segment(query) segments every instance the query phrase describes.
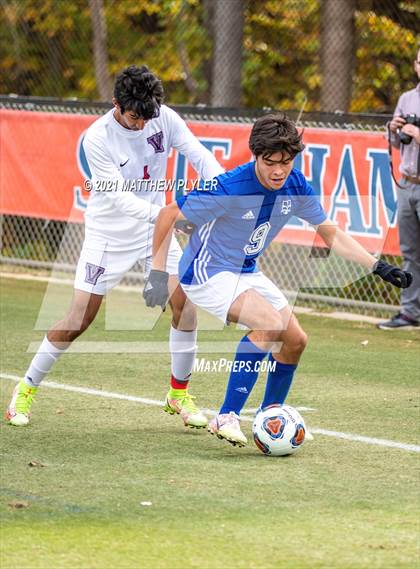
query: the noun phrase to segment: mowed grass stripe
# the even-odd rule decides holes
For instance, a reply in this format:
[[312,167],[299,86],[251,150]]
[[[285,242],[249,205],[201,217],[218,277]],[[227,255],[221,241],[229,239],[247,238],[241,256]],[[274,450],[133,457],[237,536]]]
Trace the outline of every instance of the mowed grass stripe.
[[[360,442],[373,445],[399,449],[411,452],[420,452],[420,445],[410,444],[384,439],[370,437],[349,433],[339,432],[318,428],[310,427],[311,433],[356,442]],[[117,399],[131,401],[148,405],[161,406],[165,403],[162,401],[119,393],[78,386],[74,386],[48,381],[43,381],[42,386],[72,392],[113,399]],[[20,377],[10,374],[0,373],[0,377],[5,380],[19,381]],[[217,411],[210,409],[202,409],[205,413],[213,416],[217,414]],[[243,416],[241,421],[253,422],[253,417]],[[297,409],[301,410],[306,409],[298,406]]]

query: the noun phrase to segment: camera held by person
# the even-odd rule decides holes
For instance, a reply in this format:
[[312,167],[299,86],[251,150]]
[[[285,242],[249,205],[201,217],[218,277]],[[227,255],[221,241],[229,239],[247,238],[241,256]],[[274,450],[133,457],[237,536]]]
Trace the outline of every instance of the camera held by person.
[[[388,125],[389,131],[390,153],[392,157],[392,146],[399,150],[401,158],[399,168],[401,176],[396,182],[398,225],[401,252],[403,259],[402,268],[413,274],[413,282],[411,287],[403,290],[401,295],[400,311],[387,321],[378,324],[379,329],[390,330],[411,329],[420,326],[420,43],[413,66],[419,80],[416,87],[401,94],[392,119]],[[391,172],[393,176],[392,162],[391,158]]]
[[[405,124],[410,124],[420,128],[420,117],[413,113],[411,113],[404,116],[397,118],[402,118],[405,122]],[[410,144],[414,137],[402,131],[402,127],[398,127],[396,130],[400,140],[400,143],[405,145]]]

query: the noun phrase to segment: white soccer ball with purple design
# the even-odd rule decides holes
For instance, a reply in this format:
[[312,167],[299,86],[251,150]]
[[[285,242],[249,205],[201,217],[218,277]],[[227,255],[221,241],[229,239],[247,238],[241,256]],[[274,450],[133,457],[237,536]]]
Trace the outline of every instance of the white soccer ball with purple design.
[[293,454],[301,447],[305,440],[306,428],[303,418],[296,409],[288,405],[272,405],[257,413],[253,425],[253,435],[255,443],[261,452],[270,456],[281,456]]

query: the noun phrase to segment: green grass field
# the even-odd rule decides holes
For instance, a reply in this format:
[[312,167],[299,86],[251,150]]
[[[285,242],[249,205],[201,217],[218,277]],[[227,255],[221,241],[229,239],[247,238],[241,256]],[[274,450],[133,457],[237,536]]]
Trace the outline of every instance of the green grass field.
[[[101,569],[154,568],[270,569],[279,568],[410,568],[419,567],[419,453],[316,434],[294,457],[274,458],[262,456],[252,442],[245,449],[236,449],[204,432],[186,430],[178,417],[168,416],[157,406],[43,387],[37,396],[30,426],[25,430],[2,424],[1,568]],[[315,409],[303,414],[310,427],[414,444],[419,442],[419,332],[380,332],[370,325],[310,316],[299,317],[310,338],[288,403]],[[105,330],[111,320],[114,328],[151,315],[142,310],[139,294],[115,293],[111,314],[105,310],[81,340],[88,346],[98,342],[121,342],[150,342],[150,353],[74,353],[63,356],[49,376],[50,381],[161,400],[167,391],[169,354],[152,353],[152,346],[166,340],[170,316],[166,313],[153,331]],[[27,347],[44,335],[34,329],[46,287],[44,283],[3,279],[1,290],[1,405],[5,409],[15,383],[3,375],[22,375],[32,356]],[[191,388],[201,406],[217,410],[224,395],[226,373],[195,374]],[[214,343],[218,352],[199,355],[212,360],[233,355],[225,350],[244,333],[228,329],[223,331],[205,330],[200,333],[201,343]],[[263,394],[264,381],[262,376],[247,406],[256,408]],[[68,299],[71,287],[61,286],[59,294]],[[65,304],[58,299],[55,309],[63,311]],[[252,423],[246,422],[243,429],[249,436]],[[28,466],[34,460],[46,466]]]

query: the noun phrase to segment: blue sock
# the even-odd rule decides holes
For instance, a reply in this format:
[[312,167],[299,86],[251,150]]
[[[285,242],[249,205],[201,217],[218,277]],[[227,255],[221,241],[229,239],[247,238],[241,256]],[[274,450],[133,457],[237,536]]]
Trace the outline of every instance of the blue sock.
[[262,408],[275,404],[284,404],[293,380],[294,373],[297,367],[297,364],[286,364],[279,362],[274,359],[271,353],[269,357],[269,362],[276,362],[275,370],[268,373],[266,388],[263,401],[261,405]]
[[268,353],[260,349],[251,341],[245,336],[240,342],[236,353],[229,379],[224,402],[220,410],[220,414],[224,413],[228,413],[232,411],[239,415],[247,400],[257,380],[259,368],[258,362],[261,363]]

